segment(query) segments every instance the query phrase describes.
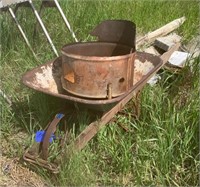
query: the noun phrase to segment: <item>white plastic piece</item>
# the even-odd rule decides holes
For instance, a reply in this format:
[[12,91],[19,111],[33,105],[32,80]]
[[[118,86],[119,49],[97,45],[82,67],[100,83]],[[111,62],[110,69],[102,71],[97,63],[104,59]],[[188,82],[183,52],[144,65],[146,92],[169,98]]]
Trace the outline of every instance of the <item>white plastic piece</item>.
[[192,55],[191,54],[186,52],[176,51],[171,55],[171,56],[169,60],[168,61],[169,63],[175,66],[183,67],[188,58]]
[[157,74],[156,74],[152,77],[151,77],[147,83],[151,86],[154,86],[161,78],[161,76]]

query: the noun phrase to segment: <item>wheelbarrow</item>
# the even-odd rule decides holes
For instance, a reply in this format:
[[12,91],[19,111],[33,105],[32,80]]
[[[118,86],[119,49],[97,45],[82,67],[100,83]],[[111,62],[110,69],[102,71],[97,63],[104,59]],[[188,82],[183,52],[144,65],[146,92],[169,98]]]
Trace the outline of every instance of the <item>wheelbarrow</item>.
[[[71,74],[71,70],[69,66],[63,66],[65,57],[59,57],[29,71],[24,74],[22,80],[23,84],[37,91],[65,100],[68,104],[73,104],[93,110],[99,111],[98,118],[88,125],[75,139],[70,145],[65,146],[65,149],[70,152],[72,150],[79,151],[84,148],[87,143],[97,134],[100,129],[104,126],[133,98],[137,101],[141,90],[152,76],[163,66],[174,51],[178,49],[180,45],[178,44],[171,48],[168,52],[164,53],[161,57],[143,52],[135,52],[135,43],[130,43],[125,36],[121,44],[128,43],[123,41],[128,41],[130,49],[133,49],[134,55],[134,60],[128,60],[129,66],[127,67],[134,67],[130,73],[129,68],[127,74],[133,77],[128,77],[127,82],[126,82],[120,78],[117,83],[119,86],[123,82],[125,86],[119,87],[120,92],[115,91],[115,87],[110,87],[114,89],[109,94],[109,87],[106,88],[108,94],[104,95],[105,92],[100,93],[97,98],[91,98],[86,91],[82,96],[81,94],[85,91],[84,88],[76,90],[74,86],[76,82],[75,76]],[[46,127],[42,142],[40,142],[37,152],[33,147],[26,150],[23,156],[24,160],[30,163],[38,165],[48,169],[54,173],[59,172],[59,164],[49,162],[49,148],[51,136],[56,131],[56,127],[59,122],[64,116],[61,112],[55,116],[53,121]],[[66,72],[70,72],[66,76],[68,87],[66,88],[66,81],[63,83],[63,76]],[[102,38],[99,36],[101,43],[109,35],[107,35]],[[135,106],[137,112],[138,103],[136,101]],[[116,41],[116,37],[108,37]],[[103,33],[105,32],[104,23],[103,24]],[[69,52],[74,48],[70,46]],[[81,54],[82,50],[76,50]],[[72,61],[68,59],[68,65]],[[77,78],[79,84],[81,78]],[[109,79],[109,75],[105,74],[108,76],[105,80]],[[98,27],[93,31],[98,31]],[[121,54],[121,49],[117,51]],[[130,53],[126,55],[130,58]],[[91,68],[87,73],[91,73]],[[79,58],[84,55],[79,55],[78,58]],[[123,66],[123,62],[119,64]],[[78,69],[76,65],[74,69]],[[72,88],[72,92],[68,90]],[[63,72],[64,67],[66,71]],[[92,32],[96,34],[98,32]],[[96,51],[102,51],[101,49]],[[94,89],[94,94],[96,94]],[[74,91],[77,91],[75,94]],[[93,55],[92,58],[94,60]]]

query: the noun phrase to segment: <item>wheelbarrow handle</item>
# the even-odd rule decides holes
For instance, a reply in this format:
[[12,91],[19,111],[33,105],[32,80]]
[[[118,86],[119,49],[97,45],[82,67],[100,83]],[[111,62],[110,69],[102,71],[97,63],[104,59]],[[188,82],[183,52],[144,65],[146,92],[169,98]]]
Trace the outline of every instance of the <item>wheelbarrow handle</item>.
[[53,120],[48,126],[46,130],[46,133],[45,133],[42,145],[42,158],[45,160],[47,160],[48,156],[49,140],[51,137],[53,133],[55,133],[57,125],[64,116],[64,114],[58,113],[60,114],[56,114],[55,118]]

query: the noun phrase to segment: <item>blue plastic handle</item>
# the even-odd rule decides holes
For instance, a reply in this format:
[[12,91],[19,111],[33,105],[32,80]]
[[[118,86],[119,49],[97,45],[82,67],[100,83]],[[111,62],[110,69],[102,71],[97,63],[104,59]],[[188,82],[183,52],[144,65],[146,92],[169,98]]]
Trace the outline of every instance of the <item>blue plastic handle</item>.
[[[46,131],[42,130],[43,131],[37,131],[35,137],[35,141],[38,143],[43,142],[43,141]],[[50,143],[53,143],[51,142],[55,139],[55,135],[53,134],[52,134],[49,140]]]

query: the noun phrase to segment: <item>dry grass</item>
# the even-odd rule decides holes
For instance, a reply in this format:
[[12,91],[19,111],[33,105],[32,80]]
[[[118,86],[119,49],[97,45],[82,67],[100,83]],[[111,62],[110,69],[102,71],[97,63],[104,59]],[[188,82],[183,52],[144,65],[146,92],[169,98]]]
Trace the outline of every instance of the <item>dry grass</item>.
[[15,158],[13,159],[2,156],[1,155],[0,162],[1,169],[0,172],[0,186],[10,186],[14,187],[21,186],[40,187],[42,187],[46,186],[46,185],[43,179],[34,172],[27,168],[28,167],[21,166],[23,165],[19,163],[19,158]]

